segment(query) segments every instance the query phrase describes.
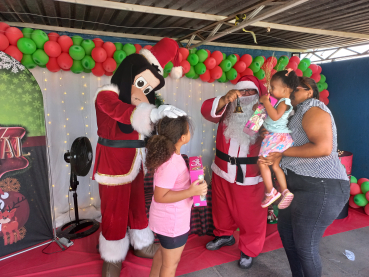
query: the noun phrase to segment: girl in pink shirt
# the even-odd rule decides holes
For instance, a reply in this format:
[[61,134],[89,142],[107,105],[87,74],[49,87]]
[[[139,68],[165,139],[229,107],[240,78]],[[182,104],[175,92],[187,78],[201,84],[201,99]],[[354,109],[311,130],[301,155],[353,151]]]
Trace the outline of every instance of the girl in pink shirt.
[[147,169],[154,172],[154,193],[150,209],[149,224],[150,229],[157,234],[161,246],[154,256],[150,277],[174,277],[183,250],[187,240],[190,227],[190,221],[191,209],[194,195],[206,195],[207,191],[207,185],[205,181],[200,185],[198,180],[191,184],[189,172],[185,162],[179,151],[183,145],[188,143],[191,137],[190,126],[188,116],[173,118],[165,117],[158,122],[157,127],[157,135],[150,138],[147,145],[147,150],[146,165]]

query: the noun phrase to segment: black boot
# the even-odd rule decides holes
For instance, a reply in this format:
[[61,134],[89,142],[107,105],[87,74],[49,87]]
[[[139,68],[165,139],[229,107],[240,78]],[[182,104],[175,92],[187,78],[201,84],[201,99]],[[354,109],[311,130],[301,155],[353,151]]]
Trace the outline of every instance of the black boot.
[[215,239],[206,244],[206,248],[209,250],[217,250],[224,246],[230,246],[234,244],[235,244],[235,240],[233,236],[233,235],[231,236],[227,236],[215,237]]
[[246,255],[241,251],[241,256],[238,264],[240,268],[244,269],[248,269],[251,268],[251,267],[253,263],[253,258]]

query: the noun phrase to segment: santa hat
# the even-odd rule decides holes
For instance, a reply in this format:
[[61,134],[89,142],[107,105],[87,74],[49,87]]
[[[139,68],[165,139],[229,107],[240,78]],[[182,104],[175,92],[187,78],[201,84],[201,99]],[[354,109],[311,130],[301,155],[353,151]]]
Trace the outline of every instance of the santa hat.
[[265,86],[263,85],[261,81],[254,76],[250,75],[246,75],[242,77],[241,77],[238,82],[235,86],[235,89],[239,90],[244,89],[254,89],[258,91],[260,97],[261,96],[267,94],[267,90]]
[[159,69],[159,73],[163,76],[164,71],[163,69],[168,62],[172,61],[173,65],[174,65],[171,71],[171,76],[175,79],[180,79],[183,75],[183,71],[180,65],[179,56],[179,47],[176,41],[172,39],[168,38],[163,38],[149,50],[144,48],[140,50],[140,54],[144,56],[148,61]]

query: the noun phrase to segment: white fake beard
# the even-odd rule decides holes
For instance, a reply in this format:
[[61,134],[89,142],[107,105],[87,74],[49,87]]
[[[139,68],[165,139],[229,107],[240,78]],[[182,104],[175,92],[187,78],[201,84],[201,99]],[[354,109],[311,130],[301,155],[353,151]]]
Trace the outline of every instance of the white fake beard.
[[249,146],[250,144],[254,144],[258,136],[257,134],[250,136],[242,131],[243,129],[249,119],[250,119],[254,112],[252,109],[255,104],[258,103],[259,95],[253,95],[240,98],[240,106],[242,107],[243,113],[234,113],[235,108],[237,105],[237,100],[229,104],[228,104],[224,121],[225,126],[224,135],[226,139],[227,144],[231,138],[234,139],[241,145]]

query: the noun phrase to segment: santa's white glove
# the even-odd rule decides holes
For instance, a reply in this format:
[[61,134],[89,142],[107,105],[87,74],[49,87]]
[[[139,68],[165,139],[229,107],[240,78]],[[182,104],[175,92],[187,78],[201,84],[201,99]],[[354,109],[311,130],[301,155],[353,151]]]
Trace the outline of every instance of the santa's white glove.
[[155,108],[151,111],[150,116],[151,121],[154,123],[155,123],[161,119],[162,118],[166,116],[170,118],[176,118],[180,116],[186,116],[187,114],[183,111],[171,105],[162,105],[158,107],[160,108]]

